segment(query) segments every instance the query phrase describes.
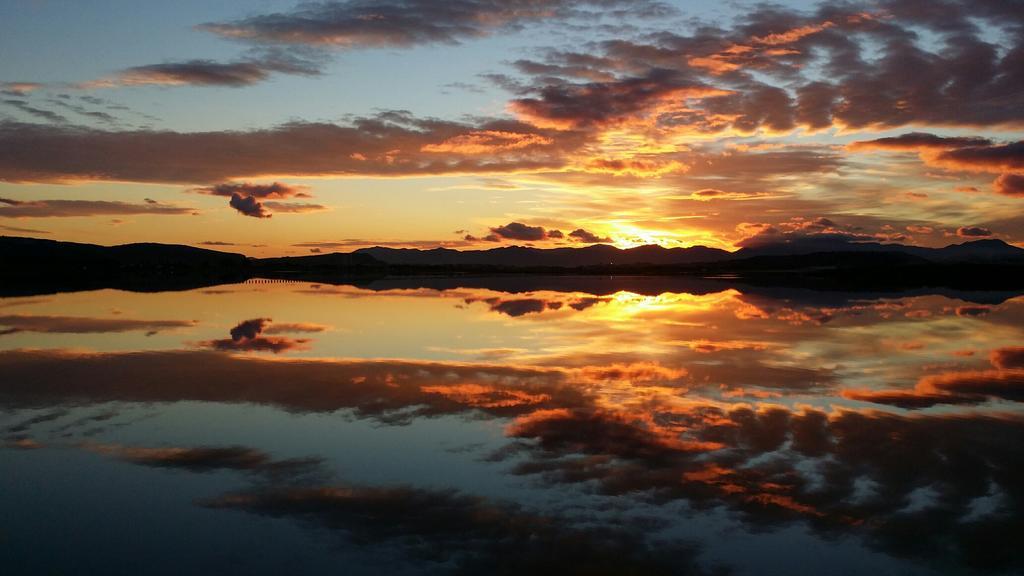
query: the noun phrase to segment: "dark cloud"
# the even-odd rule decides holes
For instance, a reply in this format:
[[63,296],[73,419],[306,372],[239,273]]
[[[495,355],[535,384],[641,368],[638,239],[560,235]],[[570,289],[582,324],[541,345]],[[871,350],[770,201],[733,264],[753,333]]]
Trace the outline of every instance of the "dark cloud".
[[[665,31],[635,40],[610,40],[586,51],[551,51],[542,62],[520,61],[514,65],[527,79],[495,77],[516,94],[512,109],[541,125],[576,126],[632,126],[649,134],[789,131],[801,125],[812,128],[878,129],[910,125],[1015,127],[1024,123],[1024,65],[1024,37],[1011,31],[999,47],[983,34],[978,23],[1015,30],[1023,26],[1019,15],[1008,16],[1005,1],[1001,10],[980,9],[966,0],[943,3],[943,14],[956,14],[940,21],[921,10],[906,10],[914,1],[902,0],[882,7],[869,3],[823,3],[810,12],[769,5],[757,6],[728,29],[699,25],[691,36]],[[922,42],[923,32],[937,35],[936,42]],[[937,142],[921,140],[918,145],[935,146]]]
[[994,190],[1000,194],[1017,197],[1024,197],[1024,174],[1017,174],[1007,173],[999,176],[993,183]]
[[305,203],[295,204],[289,203],[261,201],[267,199],[311,198],[307,188],[289,185],[278,182],[267,184],[239,183],[223,183],[212,186],[193,188],[192,192],[208,195],[230,197],[229,205],[244,215],[257,218],[270,218],[274,212],[297,213],[313,212],[326,210],[325,206]]
[[654,69],[643,76],[612,81],[581,84],[558,83],[539,87],[535,97],[513,99],[511,106],[514,111],[531,122],[543,126],[552,126],[563,129],[596,127],[625,122],[650,113],[666,101],[682,101],[688,98],[696,98],[722,92],[702,83],[689,74],[662,69]]
[[603,297],[582,297],[574,296],[567,298],[540,297],[520,298],[501,296],[497,297],[478,298],[470,297],[464,299],[465,304],[472,304],[478,302],[485,303],[490,311],[509,316],[516,317],[548,311],[556,311],[566,309],[581,311],[608,300]]
[[[651,364],[615,365],[590,363],[571,369],[460,363],[348,360],[282,360],[234,356],[206,351],[176,352],[93,353],[45,350],[0,351],[0,404],[7,407],[48,407],[88,403],[196,401],[264,404],[294,411],[332,412],[346,407],[360,417],[401,424],[417,417],[461,414],[514,419],[506,429],[510,444],[490,459],[506,462],[510,471],[546,484],[576,485],[595,496],[627,496],[661,504],[684,503],[691,509],[725,508],[751,528],[802,528],[823,535],[860,537],[866,545],[891,555],[935,562],[955,570],[974,568],[1020,571],[1015,535],[1020,532],[1024,423],[1017,414],[943,413],[913,416],[878,411],[792,409],[776,406],[725,405],[675,393],[653,395],[659,388],[708,381],[716,388],[723,378],[703,372],[691,374]],[[515,551],[526,545],[497,526],[527,522],[514,507],[487,512],[479,498],[457,493],[337,484],[257,487],[214,498],[207,505],[307,521],[418,552],[445,549],[444,558],[459,563],[466,548],[495,533]],[[244,448],[112,450],[112,454],[141,464],[199,471],[223,469],[264,477],[261,470],[276,461]],[[998,382],[967,386],[964,377],[937,379],[931,394],[976,395],[1013,390]],[[591,394],[612,382],[645,387],[639,398],[616,393],[614,402]],[[255,318],[235,327],[238,338],[258,337],[274,324]],[[993,354],[995,371],[1020,372],[1014,348]],[[936,495],[919,510],[907,506],[924,485]],[[530,543],[561,542],[530,523]],[[977,500],[997,497],[997,511],[977,513]],[[751,366],[744,380],[763,380],[765,364]],[[433,536],[417,536],[424,525]],[[491,556],[467,552],[473,559]]]
[[8,226],[4,225],[0,225],[0,229],[5,231],[17,233],[32,234],[50,234],[51,232],[42,230],[27,228]]
[[230,196],[229,205],[243,215],[258,218],[269,218],[273,215],[254,197],[250,196],[242,196],[236,193]]
[[455,0],[439,3],[428,0],[341,0],[301,5],[290,12],[258,15],[232,22],[203,24],[200,28],[224,37],[258,43],[321,46],[344,48],[405,47],[423,44],[455,44],[462,40],[486,36],[498,31],[514,30],[526,24],[588,15],[580,11],[586,8],[606,10],[613,19],[628,16],[650,17],[663,16],[671,11],[665,4],[648,0],[555,0],[544,2],[529,0]]
[[59,98],[48,99],[48,102],[52,104],[71,111],[77,114],[93,120],[97,120],[109,125],[116,125],[120,122],[117,117],[102,110],[95,110],[89,109],[84,106],[70,102],[65,99]]
[[321,458],[307,458],[275,460],[267,453],[243,446],[182,448],[176,447],[160,448],[138,447],[121,445],[86,443],[83,448],[92,452],[106,455],[139,465],[159,468],[180,469],[195,473],[203,473],[222,470],[231,470],[256,475],[275,483],[306,481],[324,476]]
[[994,350],[989,357],[991,362],[997,369],[1024,369],[1024,347],[1018,346],[1014,347],[1007,347]]
[[[1021,566],[1011,537],[978,538],[979,534],[1008,534],[1022,526],[1016,511],[971,517],[972,501],[996,490],[1016,503],[1016,482],[1023,470],[1017,462],[1024,423],[1017,417],[952,416],[910,417],[874,412],[839,411],[828,414],[814,410],[792,411],[777,407],[717,409],[704,406],[651,418],[648,405],[640,412],[604,410],[551,411],[518,418],[507,433],[524,441],[496,458],[519,455],[512,471],[555,484],[582,484],[610,497],[643,494],[657,502],[683,500],[696,509],[724,505],[753,526],[780,527],[796,523],[824,534],[859,533],[867,545],[892,555],[928,560],[943,559],[943,564],[1009,571]],[[933,504],[917,511],[906,510],[912,494],[925,485],[937,493]],[[821,463],[814,474],[797,473],[798,464]],[[857,495],[859,483],[870,482],[870,494]]]
[[274,182],[270,184],[240,183],[223,183],[211,186],[195,188],[191,190],[197,193],[216,196],[231,197],[235,194],[263,199],[311,198],[306,187],[294,186],[278,182]]
[[558,229],[546,229],[541,226],[534,226],[519,222],[511,222],[507,224],[490,228],[490,234],[481,237],[477,237],[469,234],[465,235],[464,240],[468,242],[477,242],[481,241],[498,242],[505,240],[512,240],[528,242],[537,242],[547,240],[563,240],[567,239],[576,242],[593,244],[611,242],[611,238],[601,237],[583,229],[577,229],[567,234]]
[[945,137],[927,133],[914,132],[897,136],[865,141],[858,141],[851,144],[847,147],[853,149],[906,150],[935,149],[946,150],[965,147],[988,146],[993,144],[990,139],[978,137]]
[[1020,141],[1001,145],[968,147],[945,151],[936,156],[934,163],[953,169],[990,172],[1019,171],[1024,170],[1024,141]]
[[528,241],[539,241],[547,238],[547,232],[543,227],[527,225],[519,222],[512,222],[505,225],[490,228],[490,232],[504,239]]
[[575,241],[588,244],[603,243],[609,243],[613,240],[608,237],[603,237],[581,228],[579,228],[569,233],[568,236]]
[[161,330],[196,326],[196,321],[162,320],[150,320],[119,318],[103,318],[64,316],[25,315],[0,316],[0,334],[7,334],[19,332],[28,332],[82,334],[111,333],[134,331],[156,332]]
[[[994,192],[1010,196],[1024,196],[1024,176],[1012,172],[1024,169],[1024,142],[997,144],[986,138],[972,137],[943,137],[925,133],[910,133],[901,136],[851,143],[849,149],[874,149],[919,152],[922,160],[928,165],[954,171],[1002,173],[993,183]],[[977,187],[961,186],[957,191],[978,192]]]
[[854,399],[882,404],[889,404],[908,409],[917,409],[946,404],[981,404],[992,399],[998,399],[1016,402],[1024,402],[1024,347],[1005,347],[993,351],[989,357],[993,370],[951,371],[928,375],[921,378],[912,390],[880,390],[876,391],[850,390],[843,391],[843,396]]
[[542,312],[548,308],[549,303],[543,300],[531,298],[513,299],[508,299],[495,298],[483,300],[488,304],[491,311],[513,317],[517,317]]
[[107,88],[121,86],[140,86],[147,85],[170,86],[215,86],[238,87],[249,86],[266,80],[274,73],[310,76],[320,75],[320,61],[302,57],[295,52],[274,51],[248,59],[232,62],[220,62],[200,59],[139,66],[128,68],[112,76],[84,83],[82,88]]
[[735,243],[737,247],[744,248],[759,248],[767,246],[784,245],[826,251],[851,243],[880,240],[879,238],[856,230],[851,226],[840,226],[825,217],[811,220],[799,219],[773,225],[765,224],[747,226],[754,234]]
[[193,208],[150,202],[139,204],[115,201],[73,200],[45,200],[23,201],[5,198],[0,198],[0,217],[19,218],[74,217],[82,217],[100,215],[186,215],[196,213]]
[[966,372],[953,372],[925,377],[918,385],[923,389],[933,389],[950,394],[954,399],[965,398],[974,398],[976,403],[980,403],[989,398],[996,398],[1018,402],[1024,401],[1024,370],[1015,368]]
[[530,512],[516,505],[451,490],[431,490],[404,486],[382,487],[339,484],[302,487],[279,486],[229,494],[202,503],[209,508],[238,510],[269,517],[309,522],[335,531],[340,536],[360,544],[394,547],[432,572],[462,574],[602,574],[699,575],[708,573],[695,561],[697,549],[692,545],[645,534],[644,527],[621,522],[615,527],[592,527],[557,516]]
[[267,318],[258,318],[241,322],[230,330],[230,338],[200,342],[198,345],[220,351],[239,351],[272,352],[276,354],[296,350],[308,349],[309,339],[298,339],[276,336],[263,336],[264,331],[268,334],[275,333],[294,332],[286,327],[275,330],[269,330],[272,320]]
[[[429,119],[417,119],[405,112],[390,112],[355,120],[349,125],[294,123],[264,130],[180,133],[165,131],[113,131],[0,122],[0,182],[48,182],[100,180],[194,184],[268,175],[325,176],[390,176],[527,171],[562,166],[565,154],[584,144],[584,134],[548,132],[520,122],[504,120],[485,120],[476,125]],[[465,139],[483,131],[523,136],[511,146],[507,137],[497,144],[475,141],[467,146]]]
[[969,226],[967,227],[959,227],[956,232],[958,236],[971,238],[982,237],[988,237],[993,235],[992,231],[986,228],[975,226]]
[[34,106],[23,100],[13,99],[5,99],[0,102],[31,116],[45,120],[54,124],[65,124],[68,122],[67,118],[56,112]]
[[971,405],[984,402],[985,398],[981,396],[955,395],[939,392],[922,392],[914,390],[845,390],[842,394],[845,398],[860,401],[893,406],[909,410],[923,409],[939,405]]
[[[399,424],[418,417],[465,414],[478,411],[500,416],[516,415],[543,408],[577,405],[583,401],[584,391],[569,382],[562,370],[482,364],[357,360],[301,360],[278,361],[274,358],[227,354],[208,350],[98,354],[49,350],[0,351],[0,368],[6,377],[0,381],[0,404],[11,406],[52,406],[65,403],[102,403],[114,401],[151,402],[195,401],[264,404],[295,412],[331,412],[347,408],[361,417]],[[250,332],[262,339],[266,320],[256,319],[243,324],[238,340],[216,341],[233,350],[245,343]],[[282,388],[281,382],[293,383]]]

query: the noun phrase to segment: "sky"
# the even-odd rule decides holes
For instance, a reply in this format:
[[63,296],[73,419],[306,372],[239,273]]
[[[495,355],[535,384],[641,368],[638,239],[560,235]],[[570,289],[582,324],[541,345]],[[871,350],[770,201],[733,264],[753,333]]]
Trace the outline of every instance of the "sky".
[[474,249],[507,245],[582,246],[604,241],[623,248],[654,243],[669,247],[702,245],[730,249],[815,237],[939,246],[983,238],[1024,244],[1024,0],[916,0],[755,3],[639,0],[401,0],[179,2],[2,0],[0,13],[0,234],[107,244],[138,242],[180,243],[263,256],[348,251],[367,246]]

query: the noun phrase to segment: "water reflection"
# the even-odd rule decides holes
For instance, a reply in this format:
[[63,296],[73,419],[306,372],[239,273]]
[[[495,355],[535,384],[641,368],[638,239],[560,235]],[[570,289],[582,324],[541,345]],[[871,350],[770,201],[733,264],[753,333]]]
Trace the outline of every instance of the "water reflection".
[[[245,512],[242,530],[287,530],[268,518],[293,520],[309,534],[335,534],[342,542],[305,560],[320,571],[336,565],[342,555],[369,572],[701,573],[719,571],[757,575],[767,565],[786,573],[818,573],[839,562],[853,573],[876,571],[929,574],[1018,571],[1024,567],[1014,549],[1024,526],[1024,328],[1024,298],[1006,294],[918,294],[905,296],[715,287],[706,281],[693,292],[582,291],[577,279],[517,279],[508,292],[477,285],[357,287],[302,283],[242,284],[188,292],[140,294],[106,291],[5,299],[0,307],[18,312],[0,317],[0,431],[5,445],[3,506],[22,519],[51,504],[28,487],[53,484],[46,469],[72,475],[96,467],[134,487],[116,498],[147,498],[134,469],[183,475],[178,508],[148,522],[172,525],[190,514]],[[61,504],[78,510],[62,521],[95,523],[88,492],[64,485]],[[43,561],[27,547],[6,552],[11,563]],[[103,552],[92,548],[71,553],[102,562]],[[271,544],[262,552],[283,561],[288,552]],[[34,534],[19,529],[13,544],[28,542]],[[636,280],[652,288],[664,279]]]

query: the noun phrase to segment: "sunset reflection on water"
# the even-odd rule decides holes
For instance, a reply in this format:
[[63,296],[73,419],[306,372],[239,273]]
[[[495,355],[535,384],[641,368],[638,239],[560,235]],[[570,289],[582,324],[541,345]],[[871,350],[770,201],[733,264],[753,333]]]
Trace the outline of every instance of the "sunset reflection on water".
[[[270,572],[295,567],[373,573],[496,572],[818,574],[839,563],[855,573],[947,574],[1020,571],[1015,536],[1024,533],[1024,409],[1024,297],[1001,293],[860,294],[718,285],[686,290],[516,289],[495,281],[464,281],[465,287],[369,287],[253,282],[183,292],[131,293],[110,290],[0,299],[0,414],[4,563],[63,571],[87,564],[120,573],[159,557],[167,573],[191,570]],[[60,558],[45,553],[44,528],[68,543]],[[130,552],[103,546],[104,539],[133,542]],[[177,551],[165,548],[167,534],[175,534]]]

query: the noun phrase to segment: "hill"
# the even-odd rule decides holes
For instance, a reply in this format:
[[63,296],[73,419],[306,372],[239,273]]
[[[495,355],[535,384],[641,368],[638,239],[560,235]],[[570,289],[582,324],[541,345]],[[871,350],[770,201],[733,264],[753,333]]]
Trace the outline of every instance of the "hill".
[[457,276],[489,274],[686,276],[724,279],[741,277],[745,282],[827,288],[905,288],[919,286],[1017,288],[1024,283],[1024,250],[997,240],[982,240],[936,248],[888,244],[808,240],[744,248],[734,253],[708,247],[670,248],[652,245],[623,249],[601,244],[586,247],[546,249],[516,246],[479,250],[367,248],[352,252],[258,259],[239,254],[179,245],[144,243],[108,246],[14,237],[0,237],[0,274],[6,294],[30,291],[112,287],[146,290],[192,287],[241,280],[255,276],[329,281],[345,278],[375,279],[420,276]]

